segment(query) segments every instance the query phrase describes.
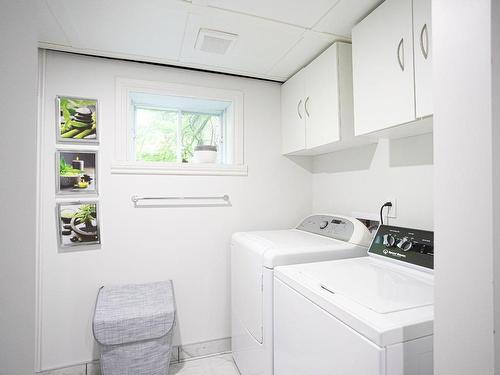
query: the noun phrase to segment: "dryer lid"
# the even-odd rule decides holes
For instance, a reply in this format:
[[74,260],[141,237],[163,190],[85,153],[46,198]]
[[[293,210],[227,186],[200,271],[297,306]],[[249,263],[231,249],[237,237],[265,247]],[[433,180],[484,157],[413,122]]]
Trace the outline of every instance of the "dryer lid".
[[322,288],[332,293],[341,295],[379,314],[386,314],[426,306],[433,305],[433,283],[432,278],[419,272],[412,273],[406,268],[372,261],[367,258],[360,258],[341,261],[317,263],[302,271],[317,281]]
[[277,266],[302,263],[323,261],[328,260],[363,256],[367,256],[367,248],[354,245],[350,243],[296,229],[289,230],[245,232],[235,233],[232,238],[233,247],[239,248],[243,247],[247,249],[260,259],[262,266],[272,269]]

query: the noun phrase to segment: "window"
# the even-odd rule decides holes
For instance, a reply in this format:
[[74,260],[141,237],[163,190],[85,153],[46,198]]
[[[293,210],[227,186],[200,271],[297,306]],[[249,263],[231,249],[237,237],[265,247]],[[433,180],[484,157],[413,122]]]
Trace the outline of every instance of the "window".
[[197,146],[205,145],[214,146],[217,150],[217,157],[216,162],[222,164],[226,163],[224,142],[227,116],[226,112],[231,103],[219,101],[167,96],[156,96],[137,93],[130,93],[133,113],[133,127],[132,131],[133,137],[131,159],[144,162],[171,162],[186,163],[194,161],[194,151]]
[[[111,170],[115,173],[193,174],[246,174],[246,168],[243,164],[243,94],[238,91],[167,83],[117,79],[117,96],[116,159]],[[214,158],[213,162],[208,162],[207,155]]]

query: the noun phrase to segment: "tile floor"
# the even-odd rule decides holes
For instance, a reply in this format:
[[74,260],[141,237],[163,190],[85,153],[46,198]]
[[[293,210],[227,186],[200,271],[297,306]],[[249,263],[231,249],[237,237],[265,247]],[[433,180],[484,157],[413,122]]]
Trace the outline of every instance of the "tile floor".
[[171,365],[170,374],[173,375],[241,375],[233,361],[231,354],[224,354],[222,355],[190,360],[174,364]]

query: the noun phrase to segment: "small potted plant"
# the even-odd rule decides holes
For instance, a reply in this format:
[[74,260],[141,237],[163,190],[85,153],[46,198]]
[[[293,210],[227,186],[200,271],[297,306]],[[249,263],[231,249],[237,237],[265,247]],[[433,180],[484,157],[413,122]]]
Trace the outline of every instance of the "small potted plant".
[[72,242],[79,241],[85,242],[97,240],[96,212],[96,204],[82,204],[76,213],[71,220],[71,229],[75,232],[76,236],[70,240],[74,241]]
[[[209,134],[210,138],[209,140],[207,138],[201,137],[198,141],[198,145],[194,149],[194,161],[200,163],[215,163],[217,160],[217,151],[218,151],[215,139],[216,137],[215,130],[214,126],[210,126]],[[208,141],[205,143],[205,139]]]
[[74,168],[72,165],[68,164],[65,160],[61,158],[60,161],[60,182],[61,188],[70,187],[77,185],[84,173],[82,170]]
[[194,161],[198,162],[199,163],[215,163],[217,159],[217,146],[215,145],[208,145],[200,144],[194,148]]

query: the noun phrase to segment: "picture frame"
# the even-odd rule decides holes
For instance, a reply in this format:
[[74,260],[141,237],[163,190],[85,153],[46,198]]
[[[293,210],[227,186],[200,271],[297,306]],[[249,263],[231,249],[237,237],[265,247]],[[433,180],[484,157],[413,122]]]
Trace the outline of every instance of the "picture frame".
[[99,144],[99,104],[97,99],[62,95],[56,96],[56,139],[58,143],[98,144]]
[[72,150],[60,149],[56,151],[55,163],[56,179],[56,195],[79,195],[88,194],[97,195],[99,179],[98,174],[98,151],[92,150]]
[[99,202],[96,200],[87,200],[83,201],[78,201],[58,202],[56,206],[56,211],[58,234],[58,240],[60,248],[69,248],[101,244],[100,225],[100,216]]

